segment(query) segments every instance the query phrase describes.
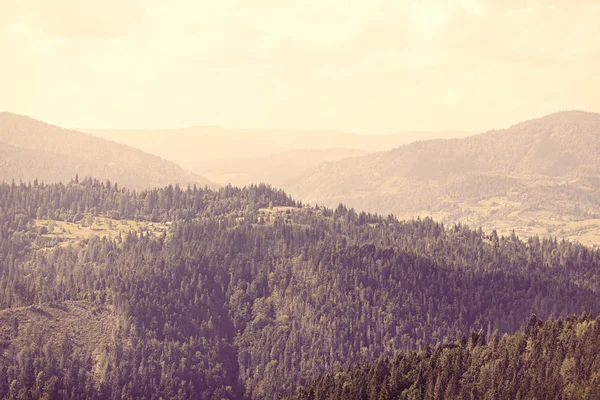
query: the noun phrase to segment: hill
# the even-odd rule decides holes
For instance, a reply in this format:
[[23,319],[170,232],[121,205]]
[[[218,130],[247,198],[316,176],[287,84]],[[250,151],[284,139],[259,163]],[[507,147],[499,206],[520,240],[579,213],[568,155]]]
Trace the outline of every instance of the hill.
[[[458,226],[448,229],[430,219],[404,222],[339,206],[335,209],[305,207],[280,190],[264,185],[214,190],[173,186],[137,192],[91,179],[63,184],[0,184],[0,309],[19,323],[19,341],[10,346],[28,350],[0,362],[0,398],[16,392],[22,398],[123,398],[275,399],[322,375],[398,353],[459,340],[473,330],[501,334],[517,332],[534,312],[543,319],[578,314],[600,315],[600,251],[571,242],[532,238],[526,241]],[[76,328],[92,317],[94,308],[102,313],[98,321],[114,320],[117,328],[101,354],[100,370],[87,354],[98,346],[85,334],[76,337],[52,324],[71,320]],[[20,335],[27,314],[39,321],[45,333],[55,331],[62,342],[90,343],[85,352],[51,351],[51,335]],[[53,317],[32,315],[34,305]],[[7,336],[11,332],[9,316],[2,325]],[[84,303],[82,311],[72,307]],[[90,321],[91,332],[98,328]]]
[[598,208],[600,204],[600,157],[600,114],[577,111],[556,113],[542,118],[520,123],[504,130],[495,131],[460,139],[422,141],[409,144],[390,151],[372,154],[350,160],[322,164],[300,176],[285,188],[300,199],[333,207],[341,202],[363,210],[397,214],[402,218],[428,215],[447,223],[461,222],[508,234],[513,228],[521,236],[553,234],[590,244],[600,244],[600,224]]
[[212,182],[197,175],[189,173],[173,163],[136,149],[76,131],[68,130],[23,116],[2,112],[0,116],[0,179],[9,182],[13,179],[23,181],[38,179],[48,182],[67,181],[77,174],[81,176],[93,176],[119,182],[133,188],[140,189],[178,183],[182,185],[193,184],[215,186]]

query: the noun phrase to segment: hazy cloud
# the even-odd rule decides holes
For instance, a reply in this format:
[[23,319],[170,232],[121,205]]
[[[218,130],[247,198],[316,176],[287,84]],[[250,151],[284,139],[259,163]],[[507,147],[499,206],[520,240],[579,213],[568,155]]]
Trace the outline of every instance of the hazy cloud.
[[141,0],[51,0],[1,0],[1,6],[3,17],[0,17],[0,23],[4,25],[11,24],[22,24],[32,31],[38,30],[49,36],[54,36],[73,39],[97,39],[118,37],[128,33],[130,26],[135,23],[142,23],[143,7]]
[[514,0],[502,1],[462,0],[285,1],[257,0],[250,5],[237,1],[156,0],[84,1],[0,0],[0,50],[5,57],[0,64],[0,90],[11,95],[0,97],[0,108],[30,115],[68,126],[166,127],[199,124],[257,127],[320,127],[372,132],[387,132],[418,129],[459,129],[476,130],[503,126],[522,119],[563,109],[600,110],[600,100],[589,92],[600,85],[596,71],[600,69],[600,9],[594,1],[550,1]]

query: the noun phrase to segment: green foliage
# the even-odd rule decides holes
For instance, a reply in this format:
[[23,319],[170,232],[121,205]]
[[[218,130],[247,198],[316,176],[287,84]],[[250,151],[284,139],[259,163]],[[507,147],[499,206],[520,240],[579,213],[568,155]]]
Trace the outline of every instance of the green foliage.
[[[533,312],[543,318],[587,312],[596,316],[600,311],[597,300],[600,271],[600,252],[579,245],[550,239],[522,241],[459,226],[448,228],[429,219],[403,222],[338,206],[335,210],[302,208],[283,192],[264,185],[240,189],[229,186],[216,191],[174,186],[138,193],[87,178],[64,185],[0,184],[0,309],[77,300],[111,308],[121,323],[104,355],[103,374],[94,374],[98,361],[64,350],[62,355],[40,352],[37,339],[31,337],[32,352],[19,357],[0,356],[0,396],[42,397],[42,381],[52,398],[277,398],[320,375],[395,354],[399,350],[414,350],[458,339],[475,329],[465,346],[478,349],[495,329],[501,334],[516,332]],[[162,236],[132,231],[121,237],[92,237],[69,246],[47,249],[33,223],[35,217],[68,221],[88,215],[160,222],[171,228]],[[363,394],[369,396],[393,390],[377,383],[394,368],[382,362],[367,380],[374,383]],[[401,378],[408,397],[422,393],[424,371]],[[571,380],[574,361],[567,361],[561,371]],[[584,337],[592,328],[584,324],[575,331]],[[415,352],[411,357],[429,358],[429,353]],[[529,347],[525,339],[514,351]],[[581,389],[574,380],[573,393]],[[450,380],[452,388],[460,383]]]
[[343,372],[326,374],[286,398],[287,400],[330,399],[409,399],[416,398],[439,399],[515,399],[519,398],[536,399],[600,399],[600,319],[581,318],[551,319],[543,324],[538,321],[530,322],[525,331],[520,331],[511,336],[505,335],[500,338],[496,333],[487,345],[475,331],[467,341],[445,344],[434,349],[398,353],[390,358],[381,358],[375,363],[351,368]]

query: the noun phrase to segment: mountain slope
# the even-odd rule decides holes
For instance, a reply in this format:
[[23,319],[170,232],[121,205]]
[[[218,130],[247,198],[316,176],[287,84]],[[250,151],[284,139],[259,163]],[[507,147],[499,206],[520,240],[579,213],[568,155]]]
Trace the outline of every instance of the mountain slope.
[[18,354],[21,358],[27,351],[32,339],[37,340],[43,339],[46,352],[54,352],[55,357],[67,356],[65,354],[55,354],[65,350],[69,352],[68,356],[74,356],[92,362],[92,372],[96,381],[100,380],[105,372],[107,347],[113,343],[113,339],[118,322],[116,317],[107,307],[100,307],[85,301],[68,301],[51,306],[45,305],[0,310],[0,363],[6,365],[11,357]]
[[[514,236],[504,237],[460,226],[447,229],[429,219],[405,222],[340,207],[333,209],[302,207],[282,191],[263,185],[240,189],[228,186],[217,191],[171,187],[133,193],[124,188],[88,179],[62,185],[0,184],[0,308],[9,308],[19,315],[21,307],[36,305],[52,314],[45,306],[86,302],[85,310],[107,310],[98,320],[113,317],[118,327],[101,355],[105,363],[101,369],[88,357],[44,351],[46,336],[24,335],[9,346],[23,348],[21,356],[6,357],[0,365],[0,397],[22,390],[24,398],[76,398],[71,390],[86,390],[81,398],[129,398],[274,399],[321,375],[406,350],[458,340],[472,329],[511,334],[522,326],[533,312],[543,318],[585,313],[599,315],[600,252],[574,243],[535,238],[524,242]],[[91,232],[63,245],[56,237],[70,235],[74,224],[87,225]],[[79,326],[93,316],[68,312],[64,317]],[[83,334],[73,339],[77,343],[89,342]]]
[[81,176],[93,176],[118,182],[137,189],[160,186],[178,183],[183,185],[192,184],[215,186],[210,181],[197,175],[188,173],[175,164],[139,150],[86,134],[47,124],[28,117],[2,112],[0,118],[0,180],[10,181],[13,179],[32,180],[36,178],[45,181],[67,181],[77,174]]
[[574,318],[550,320],[543,324],[533,315],[526,328],[511,336],[505,335],[501,338],[494,334],[487,344],[483,332],[474,331],[460,342],[445,344],[437,348],[396,354],[392,359],[380,359],[375,363],[359,366],[333,374],[327,374],[286,398],[287,400],[332,399],[463,399],[474,398],[497,399],[595,399],[600,398],[600,343],[600,318]]
[[[494,131],[461,139],[435,140],[416,142],[390,151],[373,154],[351,160],[323,164],[301,176],[286,187],[296,198],[335,207],[340,201],[356,208],[408,217],[416,215],[432,215],[447,222],[465,222],[491,229],[497,228],[505,232],[515,229],[522,235],[554,233],[567,237],[579,238],[583,228],[588,244],[600,243],[599,217],[600,195],[600,114],[571,111],[553,114],[542,118],[520,123],[504,130]],[[582,225],[583,221],[593,221],[593,227]]]

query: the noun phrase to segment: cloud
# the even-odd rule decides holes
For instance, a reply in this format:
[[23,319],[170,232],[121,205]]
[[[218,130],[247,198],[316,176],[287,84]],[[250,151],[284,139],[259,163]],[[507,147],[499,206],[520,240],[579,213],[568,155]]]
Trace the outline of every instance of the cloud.
[[343,0],[255,0],[249,6],[237,0],[204,1],[190,0],[0,0],[0,79],[0,92],[16,94],[0,98],[0,107],[74,126],[179,126],[195,124],[212,124],[236,126],[311,126],[363,131],[389,132],[404,129],[457,128],[479,130],[511,115],[510,124],[520,118],[518,106],[540,115],[554,107],[600,109],[599,100],[589,88],[598,87],[600,80],[593,71],[600,70],[600,9],[594,2],[517,0],[492,1],[474,0],[355,1]]
[[71,39],[103,39],[119,37],[128,33],[131,25],[143,22],[143,8],[141,0],[106,0],[102,1],[92,0],[1,0],[2,4],[2,17],[0,17],[0,25],[19,24],[24,25],[31,31],[38,31],[47,36]]

